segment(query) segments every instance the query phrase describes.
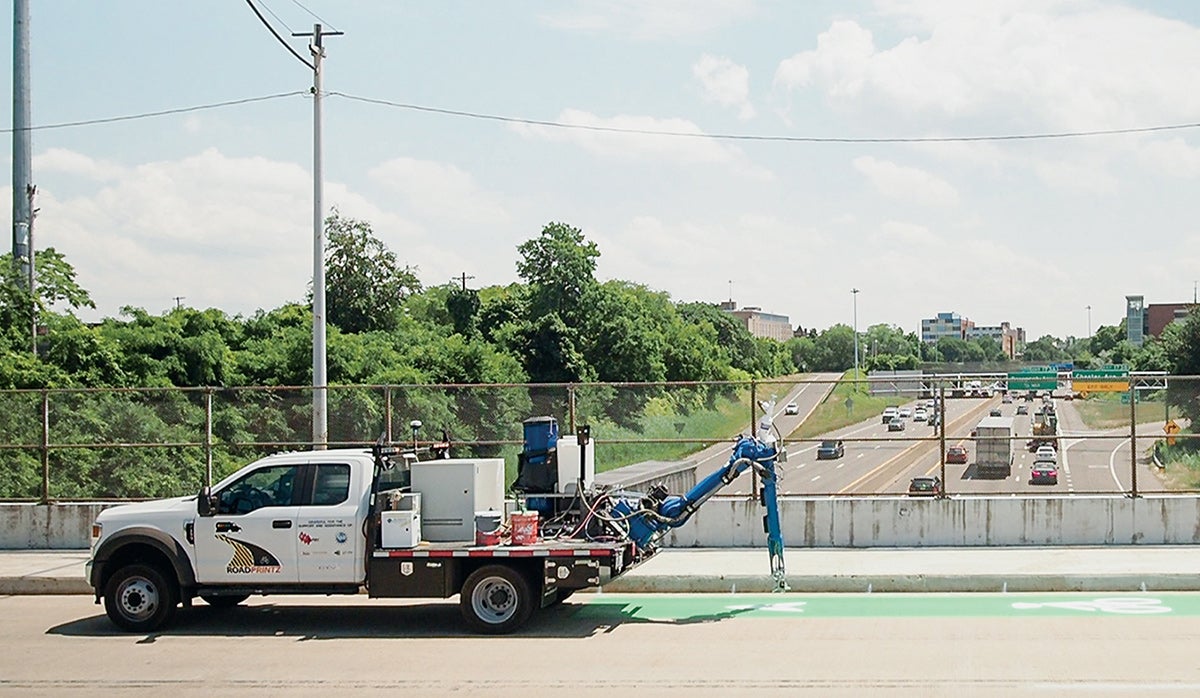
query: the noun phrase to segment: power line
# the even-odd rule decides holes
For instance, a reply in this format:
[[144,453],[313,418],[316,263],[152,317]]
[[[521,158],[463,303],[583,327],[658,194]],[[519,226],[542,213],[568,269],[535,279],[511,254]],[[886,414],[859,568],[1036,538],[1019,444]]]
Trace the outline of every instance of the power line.
[[333,31],[337,31],[337,28],[314,13],[297,0],[292,0],[292,2],[322,24],[330,27]]
[[[32,131],[56,129],[127,121],[169,115],[187,113],[272,100],[287,97],[301,96],[310,94],[309,90],[302,90],[220,102],[127,115],[31,126],[27,130]],[[0,133],[12,133],[17,129],[9,128],[0,128]]]
[[409,110],[469,118],[585,131],[739,141],[865,144],[872,143],[923,143],[1042,140],[1169,131],[1200,128],[1200,123],[1192,123],[1116,129],[1020,134],[964,136],[894,137],[827,137],[683,132],[567,123],[458,110],[404,103],[337,92],[328,92],[327,95],[341,97],[349,100]]
[[246,0],[247,4],[262,23],[279,42],[282,45],[294,56],[311,70],[315,70],[314,65],[298,53],[274,28],[263,16],[251,0]]
[[272,17],[286,28],[289,34],[294,30],[276,13],[271,8],[266,2],[266,0],[258,0],[263,7]]

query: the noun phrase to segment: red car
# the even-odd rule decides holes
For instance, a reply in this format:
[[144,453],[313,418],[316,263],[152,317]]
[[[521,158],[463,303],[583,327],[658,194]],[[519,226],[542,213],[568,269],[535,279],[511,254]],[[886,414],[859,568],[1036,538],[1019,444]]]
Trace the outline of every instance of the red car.
[[962,446],[952,446],[947,449],[945,462],[948,464],[966,464],[968,461],[968,456],[967,449]]
[[1058,478],[1058,473],[1057,468],[1054,463],[1048,462],[1035,462],[1031,470],[1030,483],[1042,483],[1057,484]]

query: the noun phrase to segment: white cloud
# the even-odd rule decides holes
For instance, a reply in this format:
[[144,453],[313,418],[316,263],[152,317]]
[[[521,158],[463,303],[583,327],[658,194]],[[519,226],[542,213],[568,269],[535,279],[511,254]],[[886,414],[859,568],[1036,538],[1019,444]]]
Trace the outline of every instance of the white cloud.
[[693,76],[700,82],[707,100],[738,109],[738,119],[745,120],[753,118],[756,112],[749,100],[749,71],[743,66],[735,63],[728,58],[705,54],[692,65]]
[[[617,161],[654,160],[689,165],[703,164],[728,166],[737,175],[769,181],[775,177],[770,171],[752,163],[741,149],[705,136],[703,130],[689,120],[676,118],[660,119],[648,116],[626,115],[604,118],[582,110],[565,109],[555,121],[583,128],[560,128],[536,125],[516,124],[509,127],[523,136],[549,141],[575,144],[603,159]],[[661,133],[684,134],[680,135],[660,135]]]
[[879,18],[914,32],[890,47],[878,47],[872,31],[855,20],[837,20],[818,39],[816,49],[800,52],[779,63],[775,85],[788,90],[815,87],[840,104],[865,108],[883,104],[904,113],[952,117],[1002,116],[1024,127],[1049,126],[1066,129],[1120,127],[1191,118],[1200,110],[1200,75],[1190,67],[1200,61],[1200,28],[1134,9],[1101,2],[1001,2],[997,3],[878,2]]
[[931,206],[952,206],[958,203],[958,192],[954,187],[944,180],[921,169],[902,166],[892,162],[881,160],[868,156],[861,156],[853,160],[854,167],[868,179],[880,193],[890,198]]
[[114,163],[101,161],[89,157],[63,148],[51,148],[33,157],[33,169],[40,173],[60,173],[78,176],[97,181],[112,180],[122,175],[124,171],[122,167]]
[[415,213],[431,221],[450,221],[479,224],[494,224],[508,222],[510,215],[498,197],[482,190],[469,173],[449,164],[405,158],[396,158],[376,166],[368,172],[369,177],[401,195],[407,206]]
[[578,0],[572,7],[541,16],[541,21],[550,26],[567,30],[593,32],[609,32],[641,40],[671,39],[706,34],[752,15],[755,11],[755,0],[655,0],[649,3],[645,0]]
[[883,243],[907,248],[912,247],[921,247],[928,248],[938,244],[942,241],[927,227],[922,225],[896,221],[886,221],[881,226],[878,232],[872,234],[871,239],[878,243]]

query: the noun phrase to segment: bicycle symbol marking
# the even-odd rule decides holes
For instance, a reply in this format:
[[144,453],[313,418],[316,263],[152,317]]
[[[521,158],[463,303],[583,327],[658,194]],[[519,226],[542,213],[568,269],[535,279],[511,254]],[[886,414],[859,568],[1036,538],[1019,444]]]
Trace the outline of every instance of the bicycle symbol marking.
[[1107,598],[1099,598],[1089,601],[1051,602],[1042,603],[1024,602],[1011,603],[1014,610],[1032,610],[1046,608],[1057,608],[1091,613],[1133,615],[1141,615],[1171,613],[1173,608],[1163,605],[1161,599],[1141,597],[1111,597]]

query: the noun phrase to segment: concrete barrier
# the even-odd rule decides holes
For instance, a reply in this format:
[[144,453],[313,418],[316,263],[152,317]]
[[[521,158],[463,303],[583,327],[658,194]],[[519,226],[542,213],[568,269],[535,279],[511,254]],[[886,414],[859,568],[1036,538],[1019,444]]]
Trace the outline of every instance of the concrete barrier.
[[[852,499],[784,497],[780,502],[784,537],[787,547],[927,547],[1103,545],[1171,545],[1200,543],[1200,496],[1163,496],[1138,497],[1100,496],[1049,498],[987,497],[957,497],[943,500],[900,497]],[[80,549],[90,546],[90,525],[98,513],[111,504],[85,503],[77,504],[0,504],[0,549]],[[761,547],[764,543],[762,506],[748,497],[714,497],[686,524],[668,534],[666,543],[673,547]]]
[[[1134,498],[1119,496],[1100,496],[1049,498],[988,497],[961,497],[945,499],[885,498],[782,498],[779,505],[784,539],[788,547],[879,547],[1184,544],[1200,543],[1200,497],[1163,495]],[[763,507],[748,497],[716,497],[710,500],[688,523],[667,535],[671,547],[754,547],[764,545]]]

